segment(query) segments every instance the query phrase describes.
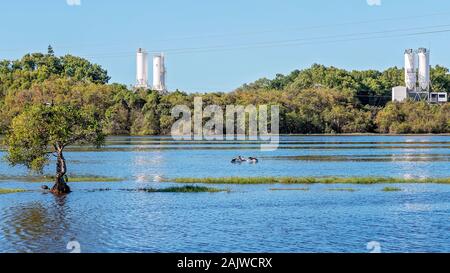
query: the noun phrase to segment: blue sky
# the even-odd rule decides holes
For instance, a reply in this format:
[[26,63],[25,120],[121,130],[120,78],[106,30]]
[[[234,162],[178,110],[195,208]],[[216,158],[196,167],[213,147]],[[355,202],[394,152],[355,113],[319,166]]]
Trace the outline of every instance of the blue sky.
[[315,62],[350,69],[382,69],[392,66],[402,66],[404,48],[430,47],[432,51],[431,63],[450,66],[450,1],[432,0],[264,0],[125,0],[17,0],[0,2],[0,11],[2,22],[0,29],[0,59],[14,59],[32,51],[45,52],[48,44],[53,45],[57,55],[72,54],[82,56],[103,66],[112,77],[112,81],[129,85],[135,83],[135,51],[139,46],[151,51],[165,51],[168,74],[167,83],[169,90],[179,89],[186,91],[230,91],[245,83],[264,77],[274,77],[276,73],[288,73],[292,70],[306,68]]

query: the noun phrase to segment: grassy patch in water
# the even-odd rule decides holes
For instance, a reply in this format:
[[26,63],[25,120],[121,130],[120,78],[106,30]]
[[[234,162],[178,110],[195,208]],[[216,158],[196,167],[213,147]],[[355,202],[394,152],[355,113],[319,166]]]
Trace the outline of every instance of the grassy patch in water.
[[387,192],[393,192],[402,191],[402,189],[397,187],[384,187],[382,190],[382,191]]
[[73,177],[69,177],[68,180],[69,184],[71,182],[119,182],[123,181],[123,179],[111,177],[92,176],[75,176]]
[[[54,176],[0,176],[0,181],[16,181],[33,183],[54,182],[55,179]],[[76,182],[120,182],[124,180],[120,178],[111,177],[95,176],[68,176],[68,181],[69,183]]]
[[26,190],[22,189],[0,189],[0,194],[18,193],[22,192],[26,192]]
[[184,186],[182,187],[171,187],[158,189],[152,188],[147,188],[137,189],[137,191],[147,192],[152,193],[197,193],[206,192],[213,193],[227,191],[227,190],[220,189],[207,187],[197,186]]
[[309,191],[309,188],[272,188],[269,190],[274,191]]
[[450,184],[450,178],[428,178],[424,179],[416,178],[400,178],[378,177],[231,177],[213,178],[176,178],[172,180],[168,180],[165,182],[188,183],[215,184],[371,184],[408,183],[427,183],[446,184]]
[[356,191],[355,189],[351,188],[330,188],[326,190],[331,191],[343,191],[352,192]]

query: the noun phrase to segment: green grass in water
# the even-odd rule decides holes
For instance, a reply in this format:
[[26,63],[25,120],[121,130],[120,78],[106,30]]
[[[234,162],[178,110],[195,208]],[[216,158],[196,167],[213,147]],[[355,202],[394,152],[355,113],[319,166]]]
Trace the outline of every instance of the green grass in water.
[[427,183],[446,184],[450,184],[450,178],[438,178],[416,179],[380,177],[225,177],[221,178],[175,178],[175,179],[166,181],[166,182],[187,183],[219,184],[373,184],[406,183]]
[[331,188],[326,190],[331,191],[343,191],[352,192],[356,191],[355,189],[351,188]]
[[272,188],[269,190],[274,191],[309,191],[309,188]]
[[382,191],[387,192],[392,192],[401,191],[401,189],[396,187],[384,187],[382,190]]
[[208,192],[212,193],[219,192],[227,191],[226,190],[213,188],[197,186],[184,186],[182,187],[171,187],[159,189],[152,188],[148,188],[138,189],[138,191],[141,191],[153,193],[193,193]]
[[[10,176],[0,176],[0,181],[17,181],[33,183],[54,182],[55,179],[54,176],[22,176],[18,177]],[[93,176],[68,176],[68,181],[69,183],[76,182],[120,182],[124,180],[120,178],[111,177]]]
[[[98,177],[94,176],[90,177],[85,177],[79,176],[81,177],[74,176],[76,177],[68,177],[68,181],[69,183],[72,182],[118,182],[123,181],[123,180],[119,178],[109,177]],[[51,181],[53,181],[52,179]]]
[[19,189],[0,189],[0,194],[4,194],[15,193],[24,192],[27,190]]

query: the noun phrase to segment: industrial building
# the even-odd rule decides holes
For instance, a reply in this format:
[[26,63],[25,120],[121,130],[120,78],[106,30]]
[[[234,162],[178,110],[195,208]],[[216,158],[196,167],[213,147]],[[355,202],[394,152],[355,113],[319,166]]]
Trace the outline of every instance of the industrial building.
[[420,101],[427,101],[431,103],[444,103],[448,101],[448,97],[446,92],[431,92],[430,63],[430,51],[425,48],[419,48],[417,51],[410,49],[405,50],[404,56],[405,64],[405,86],[400,86],[392,88],[392,101],[398,101],[400,102],[409,99]]
[[[163,53],[153,55],[153,85],[150,87],[154,90],[161,92],[167,92],[165,81],[166,83],[166,77],[165,58]],[[136,55],[136,88],[143,88],[147,89],[150,88],[148,78],[148,54],[143,48],[138,48]]]

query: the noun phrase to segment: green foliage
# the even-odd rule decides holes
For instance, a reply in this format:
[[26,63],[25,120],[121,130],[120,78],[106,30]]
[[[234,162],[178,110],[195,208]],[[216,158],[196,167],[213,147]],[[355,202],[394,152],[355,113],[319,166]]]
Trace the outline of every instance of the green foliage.
[[22,59],[12,61],[4,60],[0,62],[0,83],[3,91],[14,90],[28,89],[35,83],[42,82],[48,79],[63,78],[69,78],[76,81],[87,82],[101,84],[106,84],[110,79],[106,71],[96,64],[92,64],[85,59],[69,55],[58,57],[54,55],[53,49],[50,46],[48,54],[36,53],[27,54]]
[[130,112],[128,108],[122,104],[115,104],[108,109],[105,114],[105,131],[107,134],[126,135],[130,133],[129,123],[130,116]]
[[20,115],[13,119],[11,128],[5,139],[5,143],[8,148],[7,160],[13,165],[24,165],[33,171],[42,172],[44,166],[48,163],[49,157],[57,148],[62,150],[64,147],[75,144],[93,144],[98,147],[103,143],[104,139],[101,126],[93,112],[88,109],[82,109],[68,105],[35,105],[25,109]]
[[54,52],[55,53],[52,46],[50,44],[48,47],[47,54],[51,56],[54,56]]
[[441,66],[435,66],[431,71],[431,77],[432,85],[431,89],[436,92],[449,91],[450,89],[450,80],[449,69]]
[[379,132],[384,133],[404,134],[409,133],[446,133],[450,132],[450,106],[448,103],[443,105],[430,104],[425,102],[416,102],[409,101],[401,103],[390,103],[383,109],[379,112],[376,118],[376,122]]
[[296,70],[286,76],[280,74],[276,75],[275,80],[262,79],[258,80],[253,83],[244,85],[239,89],[244,90],[267,89],[286,90],[297,90],[320,87],[358,92],[363,91],[371,94],[384,95],[389,94],[393,86],[397,86],[403,83],[403,72],[400,68],[394,67],[382,72],[373,70],[361,71],[348,71],[332,67],[328,67],[314,63],[310,68],[302,70]]
[[26,190],[22,189],[0,189],[0,194],[6,194],[15,193],[26,192]]
[[[125,85],[115,84],[107,84],[109,77],[106,71],[99,66],[81,58],[69,55],[61,57],[56,57],[50,45],[47,54],[36,53],[28,54],[19,60],[11,61],[0,61],[0,134],[4,134],[12,124],[12,120],[30,107],[51,103],[58,105],[68,104],[92,113],[101,124],[105,134],[116,135],[168,135],[175,120],[171,115],[171,109],[177,105],[186,105],[191,108],[195,96],[201,96],[205,105],[215,104],[225,109],[227,105],[258,105],[267,104],[280,106],[280,132],[285,134],[342,133],[450,133],[449,104],[435,105],[413,102],[398,104],[391,103],[385,104],[390,98],[392,87],[404,84],[403,69],[395,67],[382,71],[371,70],[359,71],[351,71],[315,64],[305,70],[296,70],[286,75],[279,74],[273,79],[264,78],[245,85],[230,93],[189,94],[179,91],[163,94],[149,90],[129,90]],[[450,90],[450,78],[447,67],[435,66],[431,72],[433,83],[432,89],[436,91]],[[41,159],[33,163],[37,166],[45,164]]]
[[76,81],[85,81],[93,83],[102,84],[106,84],[110,78],[105,70],[103,70],[100,66],[96,64],[92,64],[88,61],[82,58],[77,57],[69,55],[67,55],[60,58],[62,67],[62,71],[63,77],[71,78]]

